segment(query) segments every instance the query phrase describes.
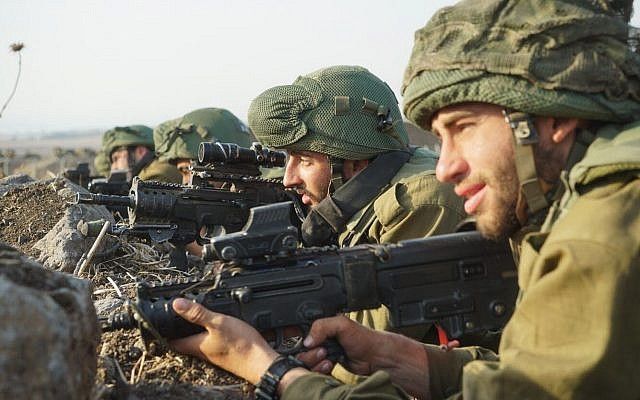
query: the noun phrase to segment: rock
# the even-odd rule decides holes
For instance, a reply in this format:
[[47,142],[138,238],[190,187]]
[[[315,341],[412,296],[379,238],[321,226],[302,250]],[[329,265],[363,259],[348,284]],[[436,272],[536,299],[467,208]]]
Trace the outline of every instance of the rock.
[[14,175],[11,175],[4,178],[0,179],[0,196],[7,192],[10,189],[15,186],[27,184],[34,181],[29,175],[23,174],[18,174]]
[[[79,220],[90,221],[101,219],[108,220],[114,225],[115,221],[111,213],[103,206],[76,204],[68,206],[63,217],[56,224],[44,237],[34,244],[33,248],[39,251],[38,261],[48,268],[60,271],[72,273],[83,253],[89,250],[96,238],[86,238],[77,230]],[[59,188],[57,192],[61,197],[70,201],[74,198],[76,193],[81,191],[86,193],[85,189],[78,186],[65,179],[57,179],[55,183]]]
[[119,309],[124,303],[123,299],[117,298],[110,297],[112,298],[107,298],[96,300],[94,303],[95,310],[97,315],[101,317],[108,317],[112,313]]
[[95,312],[90,294],[90,283],[65,274],[49,271],[4,243],[0,243],[0,320],[3,324],[0,333],[0,399],[88,399],[94,385],[97,364],[96,356],[99,334]]

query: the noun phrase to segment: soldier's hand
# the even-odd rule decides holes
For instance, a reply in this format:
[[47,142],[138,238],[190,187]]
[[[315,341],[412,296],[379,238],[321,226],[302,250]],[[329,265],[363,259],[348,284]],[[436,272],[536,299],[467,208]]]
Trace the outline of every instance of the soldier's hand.
[[304,342],[305,347],[310,348],[308,352],[300,354],[298,358],[316,372],[329,373],[334,366],[332,362],[325,358],[327,353],[322,344],[328,339],[336,339],[344,349],[348,361],[345,367],[355,374],[368,375],[374,371],[373,366],[374,351],[376,344],[383,340],[384,332],[378,332],[365,327],[343,316],[315,320]]
[[173,308],[178,315],[190,322],[204,327],[207,331],[184,338],[175,340],[170,343],[173,348],[179,352],[192,355],[208,361],[254,384],[258,382],[261,376],[277,356],[277,354],[254,328],[239,319],[212,312],[201,305],[184,299],[176,299],[173,303]]
[[328,373],[333,367],[333,363],[323,357],[327,354],[321,350],[322,343],[328,339],[332,338],[338,341],[343,348],[348,360],[344,367],[355,374],[364,375],[369,375],[376,371],[381,370],[388,372],[393,382],[414,396],[426,399],[430,398],[429,387],[429,378],[427,353],[423,344],[401,335],[389,332],[375,331],[359,324],[343,316],[315,320],[303,344],[310,349],[307,353],[300,354],[298,358],[314,371]]

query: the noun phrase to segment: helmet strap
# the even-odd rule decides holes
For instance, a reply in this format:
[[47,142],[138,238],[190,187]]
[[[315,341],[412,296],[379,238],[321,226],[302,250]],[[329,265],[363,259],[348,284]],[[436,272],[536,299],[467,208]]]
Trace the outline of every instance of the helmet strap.
[[[143,157],[136,161],[135,158],[135,153],[134,155],[135,149],[129,152],[130,167],[129,170],[132,176],[133,177],[139,175],[142,170],[152,162],[155,157],[154,151],[149,151],[145,153]],[[134,160],[131,165],[131,158],[132,154]]]
[[539,180],[535,164],[534,151],[534,147],[539,141],[539,136],[532,118],[529,114],[520,112],[503,110],[506,122],[509,124],[514,138],[515,160],[517,174],[520,184],[518,204],[525,200],[528,207],[527,214],[531,217],[549,206],[549,202],[545,196]]
[[329,187],[329,195],[335,193],[344,183],[343,173],[344,159],[337,158],[332,156],[328,156],[331,172],[331,179]]

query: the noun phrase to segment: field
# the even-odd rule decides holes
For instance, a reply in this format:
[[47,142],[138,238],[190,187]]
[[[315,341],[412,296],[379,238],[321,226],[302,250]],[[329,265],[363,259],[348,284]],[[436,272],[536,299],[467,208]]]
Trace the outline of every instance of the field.
[[83,135],[64,135],[39,137],[16,135],[0,135],[0,177],[20,173],[28,174],[35,179],[41,179],[61,173],[65,168],[74,168],[78,162],[89,162],[91,168],[95,152],[100,148],[101,140],[101,135],[98,131]]

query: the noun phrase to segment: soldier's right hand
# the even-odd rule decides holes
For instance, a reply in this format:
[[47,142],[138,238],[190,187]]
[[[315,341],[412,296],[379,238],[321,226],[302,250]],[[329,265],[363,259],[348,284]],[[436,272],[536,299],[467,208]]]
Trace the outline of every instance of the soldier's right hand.
[[369,375],[380,370],[387,371],[393,383],[401,387],[410,394],[419,398],[429,399],[429,369],[426,350],[422,343],[395,333],[382,331],[376,331],[361,325],[343,316],[338,316],[330,318],[321,319],[314,322],[304,342],[309,351],[298,356],[312,371],[327,373],[333,367],[333,363],[322,356],[326,356],[326,351],[319,350],[324,342],[328,339],[335,339],[342,347],[348,360],[343,366],[353,373],[360,375]]

